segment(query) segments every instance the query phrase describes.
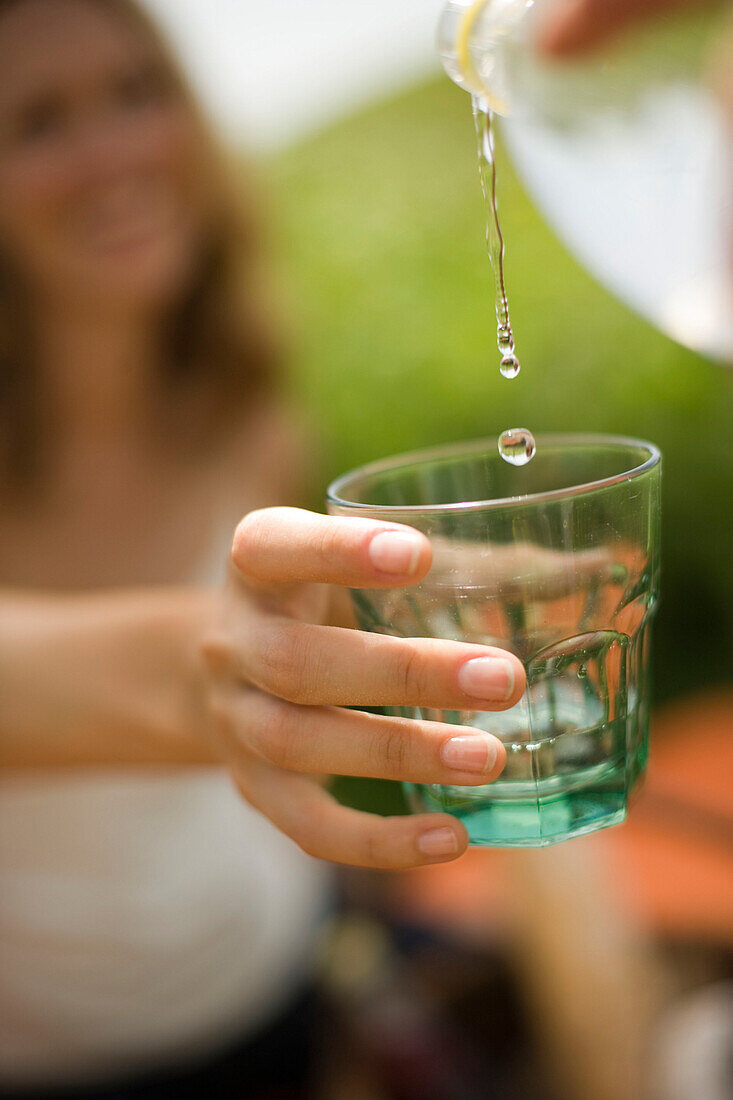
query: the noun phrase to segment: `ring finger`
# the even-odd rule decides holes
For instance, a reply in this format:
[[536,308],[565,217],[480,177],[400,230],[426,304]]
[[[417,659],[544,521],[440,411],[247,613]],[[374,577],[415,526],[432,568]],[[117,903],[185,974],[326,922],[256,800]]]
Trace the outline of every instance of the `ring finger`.
[[233,687],[223,689],[215,709],[229,741],[242,746],[270,763],[294,772],[347,775],[429,784],[438,783],[473,786],[490,783],[500,775],[506,763],[505,748],[499,739],[474,728],[404,718],[390,717],[332,707],[305,707],[288,703],[252,689]]

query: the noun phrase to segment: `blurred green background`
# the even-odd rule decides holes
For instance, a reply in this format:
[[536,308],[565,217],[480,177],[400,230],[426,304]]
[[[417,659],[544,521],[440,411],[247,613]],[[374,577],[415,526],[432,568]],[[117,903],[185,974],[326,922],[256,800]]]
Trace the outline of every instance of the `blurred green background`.
[[465,95],[443,79],[376,106],[293,149],[271,166],[280,281],[285,285],[293,349],[291,395],[300,412],[307,411],[323,440],[320,475],[311,504],[322,510],[325,487],[332,477],[364,461],[425,445],[496,435],[506,427],[522,424],[537,432],[557,430],[603,431],[640,436],[660,444],[665,456],[665,496],[663,602],[656,634],[655,678],[657,702],[732,678],[733,647],[733,374],[675,345],[621,305],[586,274],[542,222],[499,147],[499,198],[507,252],[508,289],[523,374],[513,383],[499,376],[490,270],[484,245],[484,222],[469,101]]

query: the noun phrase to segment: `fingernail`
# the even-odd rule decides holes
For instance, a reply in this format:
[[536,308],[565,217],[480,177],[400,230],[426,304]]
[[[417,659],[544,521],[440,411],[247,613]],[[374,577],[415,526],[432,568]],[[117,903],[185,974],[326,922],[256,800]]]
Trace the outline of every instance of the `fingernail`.
[[369,548],[370,559],[375,568],[384,573],[393,575],[408,576],[415,574],[417,570],[421,552],[422,544],[421,538],[408,532],[394,531],[386,531],[373,538]]
[[473,698],[479,700],[497,702],[506,702],[513,694],[515,683],[514,667],[511,662],[498,658],[476,658],[465,663],[459,673],[459,685],[462,691]]
[[418,838],[417,845],[420,852],[424,855],[431,857],[437,857],[455,855],[459,849],[458,839],[452,829],[447,827],[430,830],[424,833]]
[[459,736],[446,741],[441,748],[441,757],[444,764],[448,767],[456,771],[479,774],[489,774],[493,769],[496,763],[498,754],[495,740],[478,735],[471,736]]

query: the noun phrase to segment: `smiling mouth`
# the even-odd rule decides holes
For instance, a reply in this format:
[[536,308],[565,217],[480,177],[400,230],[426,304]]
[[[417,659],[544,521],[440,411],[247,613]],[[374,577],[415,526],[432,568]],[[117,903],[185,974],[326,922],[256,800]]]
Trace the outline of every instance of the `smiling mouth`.
[[76,234],[82,241],[86,249],[97,254],[119,253],[134,250],[151,244],[172,230],[175,219],[173,202],[163,187],[146,181],[119,184],[91,200],[86,201],[80,215],[74,219]]

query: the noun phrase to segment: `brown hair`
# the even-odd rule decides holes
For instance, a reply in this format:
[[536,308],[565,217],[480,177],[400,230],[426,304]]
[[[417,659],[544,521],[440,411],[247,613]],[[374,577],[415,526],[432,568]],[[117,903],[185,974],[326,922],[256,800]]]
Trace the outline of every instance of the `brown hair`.
[[[191,453],[237,421],[247,400],[254,401],[273,384],[278,357],[260,292],[252,202],[241,193],[241,168],[235,173],[229,166],[185,78],[160,31],[137,0],[85,0],[119,13],[152,43],[176,91],[186,103],[195,119],[201,142],[201,164],[206,166],[205,200],[212,217],[197,269],[185,292],[171,308],[162,330],[161,378],[153,380],[162,397],[160,412],[170,439],[181,452]],[[28,484],[41,470],[47,429],[41,422],[41,381],[33,353],[32,325],[27,295],[5,259],[0,254],[0,477],[14,487]],[[20,3],[24,0],[0,0],[0,15]]]

